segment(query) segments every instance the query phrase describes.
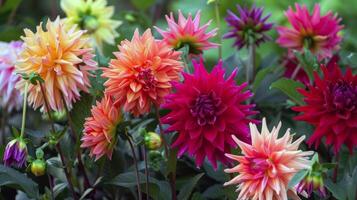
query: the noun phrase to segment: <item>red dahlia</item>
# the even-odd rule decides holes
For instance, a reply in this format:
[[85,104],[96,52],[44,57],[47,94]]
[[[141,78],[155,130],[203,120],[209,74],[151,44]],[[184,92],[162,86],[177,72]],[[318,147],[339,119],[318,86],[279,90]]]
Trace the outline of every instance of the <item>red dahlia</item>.
[[231,162],[223,155],[230,152],[231,147],[236,147],[236,143],[231,139],[234,134],[238,139],[247,143],[251,142],[248,126],[249,122],[257,122],[247,118],[257,112],[251,110],[255,105],[246,105],[244,102],[253,94],[249,91],[243,91],[247,84],[237,85],[234,79],[236,70],[225,80],[225,71],[222,67],[222,61],[215,66],[211,73],[206,72],[202,59],[200,62],[193,62],[195,70],[194,74],[183,73],[184,83],[174,83],[176,93],[166,96],[166,102],[163,107],[171,112],[162,118],[162,122],[170,125],[168,132],[178,131],[178,136],[172,145],[173,148],[179,148],[178,157],[187,152],[195,158],[196,166],[200,168],[206,156],[215,169],[217,166],[217,160],[225,164]]
[[356,145],[357,147],[357,75],[353,75],[351,70],[349,67],[344,75],[337,64],[335,63],[328,68],[322,65],[323,77],[322,79],[315,71],[314,75],[315,79],[315,84],[308,87],[307,91],[301,89],[299,92],[306,97],[304,100],[307,105],[295,107],[292,109],[303,113],[301,115],[296,117],[295,119],[308,122],[309,123],[316,127],[313,134],[309,139],[307,143],[314,144],[316,149],[324,136],[325,137],[327,145],[333,145],[335,153],[338,153],[342,144],[346,144],[351,152]]

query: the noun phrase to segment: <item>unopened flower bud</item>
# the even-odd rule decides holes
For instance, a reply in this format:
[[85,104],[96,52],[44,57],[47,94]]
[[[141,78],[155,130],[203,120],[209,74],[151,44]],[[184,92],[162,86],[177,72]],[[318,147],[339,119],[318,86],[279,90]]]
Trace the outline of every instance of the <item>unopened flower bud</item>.
[[36,176],[41,176],[45,174],[46,170],[46,162],[42,159],[38,159],[34,160],[31,164],[31,172]]
[[162,143],[161,136],[154,132],[147,132],[144,137],[144,140],[146,148],[150,149],[151,150],[155,150],[161,147]]
[[28,152],[27,153],[27,148],[25,140],[21,137],[19,137],[10,141],[7,145],[5,149],[3,160],[5,166],[14,166],[18,168],[20,168],[26,165],[26,160]]

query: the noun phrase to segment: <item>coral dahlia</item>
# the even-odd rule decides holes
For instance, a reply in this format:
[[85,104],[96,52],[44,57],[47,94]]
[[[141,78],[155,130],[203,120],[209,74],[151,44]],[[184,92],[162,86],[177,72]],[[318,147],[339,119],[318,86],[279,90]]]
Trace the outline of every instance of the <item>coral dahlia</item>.
[[315,126],[315,131],[309,139],[308,144],[314,144],[316,149],[325,136],[327,145],[333,145],[335,153],[338,153],[342,144],[346,144],[352,153],[353,148],[357,146],[357,75],[352,75],[352,71],[349,67],[344,75],[343,75],[339,66],[335,62],[332,67],[328,68],[321,66],[323,73],[323,78],[320,78],[316,71],[314,75],[315,84],[309,86],[307,91],[300,89],[299,92],[305,96],[304,102],[307,104],[303,106],[293,107],[293,110],[303,113],[295,118],[297,120],[305,121]]
[[228,15],[225,19],[231,29],[228,33],[224,35],[224,38],[234,38],[235,40],[234,46],[236,46],[239,50],[243,47],[248,45],[253,42],[254,44],[258,45],[266,41],[271,39],[265,32],[269,31],[274,24],[266,22],[270,15],[262,16],[263,12],[263,8],[257,8],[254,6],[250,9],[240,7],[238,4],[237,7],[240,17],[228,10]]
[[225,173],[238,173],[240,174],[223,185],[228,185],[237,184],[238,186],[237,191],[240,191],[239,195],[237,199],[241,200],[245,200],[249,199],[254,200],[288,200],[288,195],[293,195],[297,197],[296,192],[294,188],[288,188],[288,184],[294,175],[301,170],[309,168],[311,164],[307,157],[313,154],[313,152],[304,152],[298,149],[300,143],[304,140],[305,136],[301,137],[294,142],[289,129],[286,132],[283,137],[278,138],[279,131],[281,127],[281,122],[278,126],[273,128],[271,132],[268,130],[265,119],[263,117],[263,121],[261,133],[257,129],[256,125],[250,123],[250,130],[252,141],[251,145],[239,140],[236,136],[232,136],[234,140],[243,152],[241,156],[226,154],[227,157],[240,163],[238,165],[230,169],[225,169]]
[[19,91],[15,87],[16,83],[22,78],[15,73],[15,63],[19,55],[23,48],[22,42],[18,41],[8,43],[0,42],[0,107],[10,112],[14,109],[19,110],[22,104],[22,97]]
[[101,48],[103,41],[109,44],[114,45],[114,41],[115,37],[119,36],[118,32],[115,30],[121,25],[121,21],[111,19],[114,13],[114,6],[107,6],[107,0],[61,0],[61,7],[66,14],[67,15],[66,22],[72,25],[78,25],[79,29],[86,30],[88,31],[84,34],[90,36],[91,40],[92,47],[97,47]]
[[147,29],[141,37],[137,29],[131,41],[126,40],[122,41],[119,47],[119,52],[115,52],[116,59],[111,60],[109,68],[104,68],[103,77],[108,78],[104,85],[106,88],[105,93],[114,97],[123,105],[124,110],[133,114],[136,116],[149,112],[152,105],[158,106],[164,101],[164,97],[172,90],[171,81],[178,81],[180,72],[182,71],[182,64],[180,61],[180,52],[172,50],[165,42],[156,40],[152,35],[151,30]]
[[193,61],[195,71],[193,75],[187,73],[183,73],[184,79],[184,83],[175,83],[176,92],[166,97],[166,102],[162,107],[171,111],[167,115],[161,118],[162,122],[170,125],[166,132],[178,131],[178,136],[171,147],[179,149],[178,156],[183,155],[186,151],[191,156],[195,157],[196,166],[200,168],[206,156],[215,169],[217,166],[217,159],[225,164],[229,164],[228,160],[224,155],[224,153],[230,152],[230,148],[236,145],[230,135],[235,135],[243,141],[250,143],[250,139],[248,127],[248,122],[256,122],[256,120],[249,119],[249,116],[257,113],[251,109],[256,105],[245,105],[244,102],[253,94],[249,91],[243,91],[248,84],[236,85],[234,78],[236,74],[236,70],[226,79],[224,78],[225,74],[221,60],[214,68],[211,73],[206,72],[202,58],[199,62]]
[[[89,78],[90,74],[90,70],[95,70],[97,65],[92,59],[94,55],[90,52],[92,50],[84,47],[88,41],[82,37],[84,31],[76,31],[75,27],[68,29],[59,17],[54,21],[47,20],[46,29],[43,31],[42,24],[38,25],[35,33],[26,28],[24,31],[26,35],[22,38],[24,42],[24,49],[20,55],[16,67],[16,71],[20,73],[30,74],[31,73],[38,73],[45,82],[44,86],[46,95],[49,102],[50,109],[57,111],[64,109],[62,98],[62,94],[67,106],[71,108],[73,103],[80,98],[80,91],[87,92],[90,85]],[[28,101],[35,108],[42,107],[45,111],[44,99],[39,85],[30,85],[28,93]],[[21,79],[18,83],[16,87],[24,93],[24,88],[25,80]]]
[[339,33],[343,26],[339,24],[342,18],[339,18],[331,12],[328,12],[325,16],[320,16],[320,5],[316,4],[311,15],[305,5],[301,7],[299,4],[295,4],[296,12],[290,7],[286,13],[288,19],[292,26],[292,28],[285,27],[281,26],[277,28],[279,34],[279,38],[277,39],[277,43],[283,47],[287,48],[291,50],[298,50],[300,51],[306,48],[308,49],[318,56],[319,59],[327,58],[332,56],[333,51],[339,49],[339,44],[342,38]]
[[108,158],[111,159],[114,146],[116,142],[116,127],[122,121],[121,115],[120,108],[117,103],[114,103],[111,97],[105,95],[103,99],[94,106],[91,110],[91,117],[86,118],[84,126],[84,133],[81,140],[82,141],[81,148],[90,148],[90,155],[95,156],[95,160],[97,160],[104,155],[107,155]]
[[174,13],[170,13],[170,17],[166,15],[166,20],[168,24],[168,29],[165,31],[157,27],[155,27],[158,32],[163,36],[163,40],[169,45],[175,49],[179,49],[185,46],[185,45],[189,46],[189,53],[192,55],[196,55],[201,54],[203,50],[207,50],[208,49],[217,47],[219,45],[208,41],[208,40],[216,35],[217,29],[214,29],[207,33],[206,31],[211,22],[211,21],[200,27],[200,11],[197,12],[193,20],[190,13],[187,18],[184,17],[180,10],[178,12],[178,20],[176,24],[173,14]]

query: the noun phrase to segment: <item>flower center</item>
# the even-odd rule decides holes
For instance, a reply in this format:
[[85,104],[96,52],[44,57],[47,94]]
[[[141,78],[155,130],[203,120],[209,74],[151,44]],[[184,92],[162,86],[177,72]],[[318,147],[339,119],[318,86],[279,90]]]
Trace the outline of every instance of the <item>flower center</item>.
[[315,44],[314,38],[311,36],[308,35],[303,38],[303,43],[304,47],[305,47],[310,50],[313,50],[314,49],[316,45]]
[[344,113],[349,112],[355,109],[356,108],[357,100],[357,87],[352,85],[351,83],[343,82],[339,82],[334,85],[331,88],[332,93],[333,97],[333,104],[334,106],[339,112]]
[[216,122],[217,118],[217,114],[218,108],[219,107],[221,103],[221,99],[217,97],[215,93],[213,92],[208,93],[210,94],[200,94],[196,99],[193,106],[190,109],[192,116],[196,117],[197,121],[197,123],[201,126],[208,124],[212,125]]
[[247,160],[249,161],[248,165],[250,173],[255,175],[256,178],[269,177],[274,177],[277,175],[277,171],[273,163],[272,159],[264,156],[263,157],[259,157],[249,158],[248,156]]
[[157,83],[157,82],[154,77],[151,69],[144,69],[140,71],[137,76],[138,81],[143,85],[143,90],[146,91],[154,89]]

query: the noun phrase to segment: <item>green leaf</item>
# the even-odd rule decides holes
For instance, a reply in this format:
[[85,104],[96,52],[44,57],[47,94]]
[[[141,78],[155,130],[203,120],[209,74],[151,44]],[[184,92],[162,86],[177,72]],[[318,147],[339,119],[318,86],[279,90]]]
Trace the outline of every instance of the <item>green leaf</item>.
[[91,112],[91,108],[93,100],[93,97],[86,93],[83,93],[80,100],[74,104],[73,108],[70,113],[73,123],[74,129],[76,130],[74,130],[77,134],[81,134],[85,120],[85,118],[89,116]]
[[172,149],[169,151],[169,155],[167,163],[167,170],[165,176],[167,176],[171,173],[176,171],[177,161],[177,149]]
[[[171,199],[170,196],[170,189],[169,184],[163,181],[159,181],[153,177],[149,177],[149,196],[155,200],[167,200]],[[137,187],[135,186],[137,185],[135,172],[127,172],[125,173],[120,174],[110,181],[105,184],[107,184],[119,186],[127,188]],[[141,190],[142,192],[146,192],[145,188],[146,178],[144,174],[143,173],[139,173],[139,177],[140,179],[139,183],[141,184]]]
[[200,173],[192,178],[183,186],[178,195],[178,200],[185,200],[189,199],[190,196],[196,185],[201,178],[204,174],[205,173]]
[[155,0],[131,0],[131,2],[136,8],[141,10],[145,10],[152,6],[155,2]]
[[302,95],[296,91],[297,88],[302,88],[306,87],[301,83],[290,79],[284,78],[282,78],[276,81],[271,84],[270,89],[275,88],[280,90],[288,96],[295,102],[300,105],[303,105],[303,95]]
[[220,199],[221,198],[225,196],[224,190],[223,189],[223,185],[221,184],[216,184],[214,185],[209,187],[203,192],[203,196],[206,198]]
[[253,83],[253,88],[251,89],[255,92],[258,88],[263,79],[265,78],[267,74],[273,72],[273,68],[269,67],[266,67],[266,68],[259,70],[259,72],[257,73]]
[[0,14],[10,11],[17,8],[21,2],[23,0],[7,0],[7,2],[6,0],[2,6],[1,4],[0,10]]
[[0,186],[7,186],[13,188],[18,189],[24,192],[31,198],[39,199],[39,194],[38,185],[24,174],[21,173],[14,169],[0,165]]
[[317,69],[318,68],[318,64],[316,56],[314,56],[310,50],[306,49],[305,48],[303,53],[296,51],[294,52],[296,57],[298,60],[300,65],[305,71],[308,75],[310,80],[312,80],[314,79],[313,75],[313,71]]
[[302,170],[300,171],[294,175],[292,179],[290,181],[288,185],[289,188],[293,188],[294,187],[308,174],[308,170]]
[[356,195],[357,175],[357,166],[356,166],[351,174],[347,173],[346,173],[344,177],[341,181],[337,183],[333,183],[330,179],[325,180],[325,184],[326,188],[330,191],[335,198],[339,200],[354,200],[356,199]]

